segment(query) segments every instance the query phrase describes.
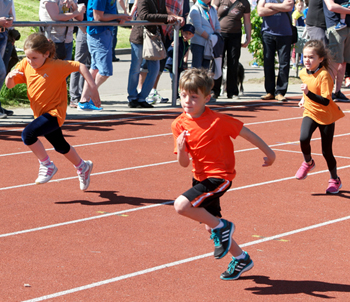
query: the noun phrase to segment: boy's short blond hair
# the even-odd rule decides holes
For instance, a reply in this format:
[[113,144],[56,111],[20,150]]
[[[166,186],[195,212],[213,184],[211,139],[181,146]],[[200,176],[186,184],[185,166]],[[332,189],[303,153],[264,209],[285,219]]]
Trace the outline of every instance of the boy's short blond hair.
[[202,68],[202,69],[193,68],[191,69],[185,70],[185,71],[181,73],[181,75],[179,83],[179,89],[191,92],[197,93],[199,89],[205,96],[209,96],[214,85],[214,81],[212,77],[212,74],[207,70]]

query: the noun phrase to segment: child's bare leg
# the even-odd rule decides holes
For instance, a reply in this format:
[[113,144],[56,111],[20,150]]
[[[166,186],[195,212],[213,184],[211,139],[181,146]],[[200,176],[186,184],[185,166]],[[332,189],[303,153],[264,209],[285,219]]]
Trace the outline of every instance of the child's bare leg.
[[192,206],[190,202],[185,196],[181,195],[175,200],[174,205],[175,209],[178,214],[182,215],[191,219],[205,224],[211,228],[215,228],[220,223],[220,219],[214,216],[207,211],[203,208],[196,208]]
[[33,144],[28,146],[31,150],[36,156],[40,161],[42,161],[48,157],[48,155],[43,145],[39,139]]
[[[236,257],[240,256],[243,252],[243,251],[235,241],[232,237],[232,241],[231,246],[229,251],[232,255],[232,256],[236,258]],[[211,233],[211,229],[207,224],[206,226],[205,225],[206,229],[209,233]]]
[[78,166],[80,163],[82,159],[81,158],[77,153],[74,147],[72,146],[70,146],[70,149],[68,153],[64,154],[64,155],[74,166]]

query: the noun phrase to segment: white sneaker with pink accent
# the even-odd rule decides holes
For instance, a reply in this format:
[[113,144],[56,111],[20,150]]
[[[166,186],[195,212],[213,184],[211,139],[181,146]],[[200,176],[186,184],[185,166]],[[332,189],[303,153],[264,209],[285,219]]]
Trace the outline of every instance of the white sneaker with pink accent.
[[88,161],[84,161],[85,163],[85,168],[84,170],[80,172],[79,170],[78,173],[77,171],[80,184],[80,189],[84,191],[89,187],[90,181],[90,175],[93,167],[93,163],[89,160]]
[[42,184],[46,183],[51,180],[51,179],[57,171],[58,170],[57,168],[52,161],[51,161],[49,165],[45,165],[41,163],[40,164],[38,177],[35,182],[37,184]]

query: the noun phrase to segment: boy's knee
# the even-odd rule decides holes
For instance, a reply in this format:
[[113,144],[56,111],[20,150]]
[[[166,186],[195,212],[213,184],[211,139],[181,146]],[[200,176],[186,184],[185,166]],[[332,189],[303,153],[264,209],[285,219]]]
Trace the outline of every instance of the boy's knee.
[[182,195],[175,200],[174,205],[175,210],[178,214],[183,215],[187,210],[190,205],[191,207],[191,205],[188,199]]

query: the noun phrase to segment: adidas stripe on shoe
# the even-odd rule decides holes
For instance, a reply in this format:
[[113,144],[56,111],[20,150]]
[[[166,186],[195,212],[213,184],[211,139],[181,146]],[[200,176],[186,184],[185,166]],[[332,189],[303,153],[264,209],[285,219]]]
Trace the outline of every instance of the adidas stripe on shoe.
[[212,229],[210,239],[214,241],[215,248],[214,252],[214,256],[216,259],[220,259],[224,257],[230,249],[232,241],[232,235],[234,231],[234,227],[233,223],[228,221],[224,219],[221,219],[224,225],[222,228],[216,229]]
[[245,253],[245,258],[243,259],[238,260],[234,257],[232,257],[232,260],[228,266],[228,268],[225,272],[221,274],[220,278],[223,280],[235,280],[239,278],[242,273],[247,271],[253,268],[254,264],[247,252],[243,252]]

